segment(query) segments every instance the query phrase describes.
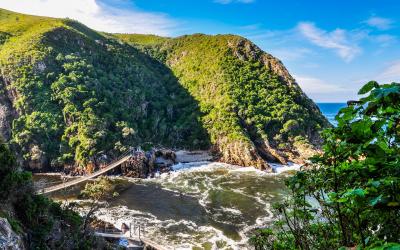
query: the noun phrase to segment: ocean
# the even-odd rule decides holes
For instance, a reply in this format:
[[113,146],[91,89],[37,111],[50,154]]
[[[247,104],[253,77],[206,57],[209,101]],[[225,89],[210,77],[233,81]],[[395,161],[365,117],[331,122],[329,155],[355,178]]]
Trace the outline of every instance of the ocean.
[[337,125],[337,123],[335,119],[335,117],[340,109],[347,106],[347,104],[345,103],[317,103],[318,106],[323,114],[328,120],[331,124],[336,125]]

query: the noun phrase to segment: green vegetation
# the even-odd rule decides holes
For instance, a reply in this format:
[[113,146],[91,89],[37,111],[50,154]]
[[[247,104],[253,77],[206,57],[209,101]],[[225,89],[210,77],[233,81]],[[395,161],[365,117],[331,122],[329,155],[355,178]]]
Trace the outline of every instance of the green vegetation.
[[106,177],[101,177],[93,183],[86,183],[84,190],[81,191],[81,195],[86,198],[90,200],[90,204],[84,206],[89,209],[84,218],[83,231],[87,232],[90,224],[96,220],[95,214],[99,209],[108,205],[107,201],[119,195],[116,191],[117,182]]
[[129,146],[136,146],[145,144],[194,148],[209,147],[208,137],[198,120],[199,114],[197,104],[181,86],[168,68],[132,47],[101,35],[72,20],[42,18],[16,14],[2,10],[0,17],[0,30],[10,35],[0,50],[0,66],[2,73],[3,84],[7,86],[8,91],[15,91],[14,107],[20,115],[13,123],[12,134],[12,143],[26,162],[55,167],[76,163],[83,166],[103,153],[118,155]]
[[[0,137],[0,217],[6,217],[15,232],[20,234],[26,233],[28,237],[26,238],[29,249],[65,249],[69,248],[86,249],[91,249],[94,243],[93,239],[89,236],[82,237],[81,233],[82,221],[81,217],[70,209],[66,208],[61,208],[59,204],[53,202],[43,196],[35,195],[32,188],[31,173],[20,171],[16,168],[15,158]],[[50,234],[57,234],[56,239],[52,238]]]
[[69,165],[85,166],[89,162],[95,162],[103,153],[114,158],[131,146],[160,146],[176,148],[205,149],[213,148],[223,161],[248,166],[267,167],[265,160],[284,162],[288,159],[295,159],[301,154],[303,145],[312,149],[320,143],[318,131],[328,124],[315,105],[301,90],[280,62],[262,51],[249,41],[237,36],[230,35],[208,36],[199,34],[171,39],[152,35],[106,34],[96,32],[75,21],[31,16],[0,10],[0,83],[6,87],[8,93],[1,94],[10,97],[18,116],[12,123],[12,144],[26,164],[33,168],[44,166],[59,168]]
[[6,145],[0,136],[0,199],[5,200],[12,196],[10,195],[18,189],[19,190],[31,180],[31,174],[26,172],[21,172],[17,171],[15,157],[11,153],[9,149],[7,143]]
[[162,37],[154,35],[136,34],[108,34],[106,35],[113,36],[114,36],[122,40],[131,44],[147,46],[152,45],[158,45],[166,41],[170,40],[170,38]]
[[[280,62],[276,59],[262,51],[249,41],[235,35],[226,35],[210,36],[197,34],[190,36],[185,36],[173,39],[161,40],[151,36],[147,38],[142,35],[115,35],[119,38],[135,46],[156,59],[161,61],[170,67],[181,83],[198,102],[203,115],[201,120],[210,135],[212,144],[216,145],[225,161],[247,166],[255,164],[258,159],[260,165],[263,160],[280,161],[284,158],[294,158],[293,154],[298,157],[300,152],[294,147],[295,138],[300,139],[306,145],[318,145],[319,141],[318,132],[320,128],[328,126],[326,121],[312,101],[306,97]],[[246,162],[246,158],[251,158],[250,162]]]
[[359,94],[368,95],[355,102],[350,102],[348,107],[341,109],[336,117],[339,126],[324,131],[324,136],[323,154],[315,156],[312,160],[314,164],[307,170],[301,171],[287,180],[287,185],[291,193],[290,199],[274,206],[280,218],[274,227],[259,230],[255,236],[251,239],[251,243],[258,249],[393,249],[400,249],[400,83],[395,83],[380,85],[372,80],[360,90]]

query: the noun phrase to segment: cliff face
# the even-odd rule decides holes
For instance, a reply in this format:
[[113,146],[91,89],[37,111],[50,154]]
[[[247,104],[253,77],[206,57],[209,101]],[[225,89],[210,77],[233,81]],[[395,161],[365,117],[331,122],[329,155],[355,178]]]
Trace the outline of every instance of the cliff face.
[[266,53],[244,38],[231,35],[208,36],[199,34],[171,39],[145,35],[101,34],[70,20],[29,16],[0,10],[0,134],[11,141],[24,165],[34,168],[46,166],[54,168],[61,168],[66,165],[84,166],[105,155],[116,156],[131,146],[150,147],[154,145],[175,148],[200,149],[211,149],[225,162],[245,166],[255,166],[268,169],[267,161],[299,160],[304,152],[313,152],[319,143],[318,130],[328,124],[317,107],[302,91],[279,60]]

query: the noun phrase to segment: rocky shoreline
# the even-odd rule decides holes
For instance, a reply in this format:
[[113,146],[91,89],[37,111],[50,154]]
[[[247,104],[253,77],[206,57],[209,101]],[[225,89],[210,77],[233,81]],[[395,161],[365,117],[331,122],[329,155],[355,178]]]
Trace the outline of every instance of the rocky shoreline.
[[[121,164],[121,166],[113,170],[109,171],[108,175],[120,175],[133,178],[144,178],[153,177],[158,173],[162,173],[171,171],[171,166],[172,166],[178,163],[199,162],[217,160],[210,151],[193,151],[179,150],[175,151],[168,149],[153,149],[149,151],[144,151],[137,149],[132,152],[132,155],[129,160]],[[63,178],[70,178],[90,174],[107,166],[112,160],[108,160],[110,158],[105,156],[95,162],[97,164],[91,163],[82,168],[72,166],[68,166],[56,172],[50,172],[45,170],[39,170],[37,169],[32,171],[35,175],[58,176],[63,176]]]

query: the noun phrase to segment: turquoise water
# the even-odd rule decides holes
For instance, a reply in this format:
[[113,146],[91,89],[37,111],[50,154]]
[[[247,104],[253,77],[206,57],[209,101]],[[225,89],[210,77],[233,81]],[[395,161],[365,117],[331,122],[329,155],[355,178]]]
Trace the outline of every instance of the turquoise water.
[[[221,249],[230,250],[255,249],[248,244],[248,239],[254,232],[256,228],[269,226],[275,219],[271,205],[281,200],[287,195],[284,181],[289,173],[269,174],[253,168],[241,168],[226,164],[211,162],[179,164],[174,166],[174,171],[162,174],[155,178],[142,180],[123,178],[126,188],[119,195],[108,203],[108,207],[100,209],[96,214],[98,218],[111,223],[120,229],[122,224],[138,223],[142,226],[145,236],[160,244],[173,249]],[[319,103],[318,106],[331,123],[335,125],[334,118],[340,108],[345,107],[345,103]],[[59,176],[46,176],[44,180],[35,179],[36,184],[45,186],[50,182],[59,182]],[[70,197],[70,192],[54,197],[62,200],[66,197]]]
[[338,112],[341,108],[346,107],[346,103],[317,103],[317,104],[321,111],[327,118],[331,124],[336,125],[337,125],[337,123],[334,119]]

